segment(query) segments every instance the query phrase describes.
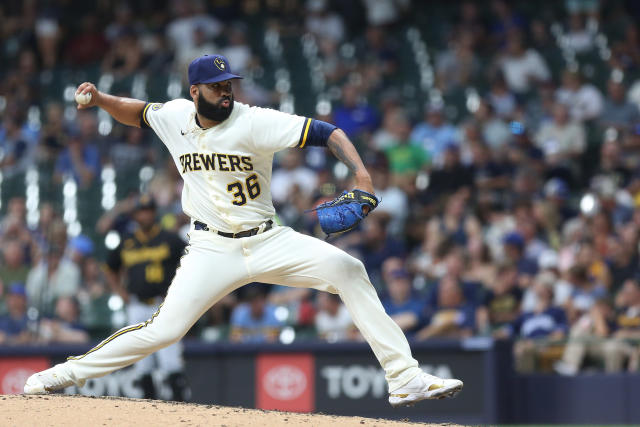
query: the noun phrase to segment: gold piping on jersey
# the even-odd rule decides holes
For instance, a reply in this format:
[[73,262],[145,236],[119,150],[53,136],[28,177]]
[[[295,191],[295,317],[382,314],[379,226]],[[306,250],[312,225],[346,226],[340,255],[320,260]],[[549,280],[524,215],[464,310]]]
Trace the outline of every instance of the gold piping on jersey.
[[141,329],[152,323],[154,319],[158,316],[160,310],[164,302],[158,307],[156,312],[150,317],[150,319],[140,324],[122,329],[113,334],[98,345],[94,347],[84,354],[80,356],[71,356],[66,359],[68,360],[77,360],[81,359],[91,353],[98,350],[111,341],[116,338],[126,333],[137,330]]
[[143,110],[142,115],[142,117],[144,121],[147,125],[147,126],[151,127],[151,126],[147,119],[146,115],[148,108],[153,104],[151,103],[147,103]]
[[305,146],[312,118],[307,118],[306,121],[306,123],[304,127],[304,131],[301,142],[299,146],[299,148],[303,148]]

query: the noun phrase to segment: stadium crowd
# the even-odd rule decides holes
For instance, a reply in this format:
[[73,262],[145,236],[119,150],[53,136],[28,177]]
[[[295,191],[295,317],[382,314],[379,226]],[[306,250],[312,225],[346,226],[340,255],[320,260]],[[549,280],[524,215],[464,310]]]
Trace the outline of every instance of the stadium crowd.
[[[358,146],[382,203],[357,230],[330,240],[363,261],[387,311],[412,340],[484,336],[514,340],[516,367],[521,371],[548,370],[571,375],[586,367],[608,371],[637,370],[640,359],[640,8],[632,1],[569,0],[550,3],[547,11],[534,16],[523,1],[454,2],[449,17],[422,28],[417,8],[428,16],[445,2],[289,0],[122,2],[112,10],[102,1],[90,11],[88,2],[27,0],[0,5],[0,62],[0,139],[3,204],[0,233],[0,343],[8,345],[32,342],[83,342],[98,338],[124,323],[121,306],[104,277],[105,237],[114,229],[120,237],[133,230],[131,213],[140,189],[140,170],[151,165],[155,173],[141,188],[157,200],[160,225],[186,237],[188,219],[180,212],[180,175],[153,133],[117,125],[106,130],[97,111],[76,113],[62,92],[46,97],[60,69],[96,69],[114,79],[114,93],[132,95],[133,89],[121,89],[134,75],[183,74],[189,61],[200,54],[218,52],[227,56],[236,72],[251,77],[234,85],[236,100],[278,108],[281,94],[259,78],[266,68],[265,46],[250,39],[247,21],[256,19],[283,37],[312,37],[317,45],[321,78],[339,93],[328,106],[320,101],[314,115],[341,127]],[[189,333],[191,339],[242,341],[324,339],[330,342],[361,339],[338,297],[307,290],[261,284],[233,293],[211,309]],[[346,171],[321,149],[283,151],[275,160],[272,184],[273,198],[281,223],[323,239],[311,207],[350,187]],[[83,234],[73,230],[61,200],[48,194],[73,181],[77,187],[78,205],[102,187],[107,169],[125,180],[118,188],[118,202],[102,211],[99,197],[92,202],[97,215],[84,221]],[[406,30],[414,25],[427,36],[434,81],[419,104],[409,103],[405,80],[419,66],[401,56]],[[36,207],[23,192],[7,196],[7,183],[36,167],[43,181]]]

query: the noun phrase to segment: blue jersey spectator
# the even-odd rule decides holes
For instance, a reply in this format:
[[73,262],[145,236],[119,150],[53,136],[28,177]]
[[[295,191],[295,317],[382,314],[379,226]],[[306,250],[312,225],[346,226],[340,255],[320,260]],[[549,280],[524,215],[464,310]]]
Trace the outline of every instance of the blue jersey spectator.
[[377,112],[371,106],[362,103],[358,101],[359,94],[357,88],[351,85],[345,85],[343,88],[342,106],[337,108],[334,113],[334,124],[344,131],[350,138],[356,138],[363,133],[371,133],[377,128],[379,120]]
[[415,126],[410,136],[410,140],[414,143],[419,145],[427,152],[434,163],[438,165],[442,165],[444,152],[449,145],[458,141],[458,132],[456,128],[445,121],[443,109],[443,105],[439,104],[435,104],[427,106],[425,120]]
[[[411,277],[401,264],[393,267],[388,271],[385,271],[384,277],[387,288],[386,293],[381,300],[383,306],[385,310],[407,335],[410,339],[418,326],[424,309],[424,302],[412,293]],[[383,266],[383,271],[389,265],[397,260],[401,262],[398,258],[389,258]]]
[[261,342],[276,341],[282,322],[277,319],[275,315],[275,307],[266,302],[266,296],[263,290],[256,286],[247,289],[245,293],[245,300],[248,302],[242,303],[235,307],[231,315],[231,331],[230,340],[238,342]]
[[66,175],[71,174],[77,183],[82,188],[88,188],[100,171],[100,158],[98,149],[92,145],[87,145],[76,135],[72,135],[69,140],[68,145],[60,154],[57,160],[55,173],[58,180],[60,180]]
[[7,304],[7,314],[0,318],[0,343],[18,343],[26,341],[28,337],[28,318],[26,314],[27,303],[25,286],[21,283],[15,282],[8,287]]

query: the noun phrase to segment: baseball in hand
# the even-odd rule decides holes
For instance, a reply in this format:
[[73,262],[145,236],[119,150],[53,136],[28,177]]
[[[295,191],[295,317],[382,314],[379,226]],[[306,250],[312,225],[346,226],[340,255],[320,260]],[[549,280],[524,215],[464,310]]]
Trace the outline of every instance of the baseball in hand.
[[92,96],[91,92],[87,92],[89,93],[76,93],[75,95],[75,99],[78,104],[83,105],[88,104],[91,100]]

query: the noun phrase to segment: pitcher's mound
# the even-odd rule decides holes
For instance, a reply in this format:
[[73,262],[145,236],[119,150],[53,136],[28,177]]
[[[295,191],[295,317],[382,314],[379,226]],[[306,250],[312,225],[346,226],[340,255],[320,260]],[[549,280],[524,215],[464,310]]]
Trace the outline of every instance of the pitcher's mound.
[[113,426],[123,425],[140,427],[149,426],[257,426],[265,427],[278,426],[303,426],[307,427],[326,426],[334,427],[353,426],[399,426],[411,423],[359,417],[343,417],[314,414],[302,414],[239,408],[148,400],[107,397],[91,397],[54,394],[33,396],[19,395],[0,396],[0,406],[1,410],[0,425],[5,426]]

